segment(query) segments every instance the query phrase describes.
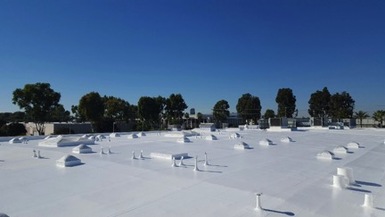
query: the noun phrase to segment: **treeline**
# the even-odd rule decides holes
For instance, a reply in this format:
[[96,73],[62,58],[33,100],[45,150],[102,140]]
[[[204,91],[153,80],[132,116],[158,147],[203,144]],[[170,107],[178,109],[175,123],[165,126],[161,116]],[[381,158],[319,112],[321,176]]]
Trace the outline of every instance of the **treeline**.
[[[170,124],[183,124],[184,121],[189,118],[189,113],[184,112],[188,107],[185,102],[182,95],[174,93],[167,97],[158,96],[156,97],[142,96],[139,100],[136,105],[130,103],[123,99],[112,96],[102,96],[97,92],[90,92],[81,97],[78,104],[70,106],[72,114],[64,109],[64,106],[60,102],[61,95],[52,89],[49,83],[37,83],[33,84],[27,84],[22,88],[16,89],[13,93],[12,102],[20,107],[25,112],[5,113],[0,114],[0,124],[9,126],[9,123],[30,122],[34,122],[39,135],[44,133],[44,123],[49,122],[66,122],[70,121],[81,122],[88,121],[92,123],[94,132],[106,132],[117,131],[120,129],[113,129],[117,126],[115,123],[128,123],[132,130],[153,130],[164,129]],[[245,121],[256,123],[261,118],[286,117],[290,118],[298,116],[298,111],[296,107],[296,97],[291,88],[282,88],[278,90],[275,100],[277,104],[277,108],[276,112],[270,108],[266,109],[264,114],[261,113],[262,109],[261,103],[259,97],[248,93],[243,94],[237,101],[236,110],[239,116]],[[338,120],[344,118],[364,118],[368,117],[367,113],[362,111],[354,112],[354,106],[355,102],[348,92],[344,92],[331,94],[325,86],[322,90],[318,90],[310,94],[308,114],[313,117],[332,118]],[[215,103],[212,110],[214,120],[209,120],[218,123],[225,123],[230,114],[229,110],[230,105],[224,98]],[[374,116],[376,120],[383,120],[385,112],[381,110],[376,112]],[[202,113],[197,113],[198,121],[202,121]]]

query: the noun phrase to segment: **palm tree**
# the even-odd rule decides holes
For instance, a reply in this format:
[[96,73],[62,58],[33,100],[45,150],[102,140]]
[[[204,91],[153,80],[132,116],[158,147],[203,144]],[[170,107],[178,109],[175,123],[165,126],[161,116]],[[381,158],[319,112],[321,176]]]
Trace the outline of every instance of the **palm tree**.
[[379,122],[379,127],[382,128],[383,121],[385,117],[385,110],[377,110],[377,111],[373,113],[373,118],[377,121]]
[[368,118],[370,116],[367,114],[368,113],[361,110],[359,111],[354,113],[355,118],[359,119],[360,121],[360,126],[362,129],[362,121],[364,118]]

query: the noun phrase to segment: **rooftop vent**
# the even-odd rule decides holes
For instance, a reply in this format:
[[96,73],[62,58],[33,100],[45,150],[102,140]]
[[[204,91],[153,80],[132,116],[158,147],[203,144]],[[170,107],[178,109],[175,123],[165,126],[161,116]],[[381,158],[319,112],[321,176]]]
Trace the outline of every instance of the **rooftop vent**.
[[140,132],[136,134],[138,137],[142,137],[147,135],[143,132]]
[[81,144],[72,149],[72,152],[78,154],[88,153],[92,153],[92,148],[84,144]]
[[349,185],[350,184],[354,184],[355,182],[353,175],[353,169],[348,167],[338,167],[337,170],[337,175],[339,175],[344,176],[347,180]]
[[108,136],[113,137],[120,137],[120,134],[116,133],[112,133]]
[[326,150],[324,151],[323,151],[317,154],[317,158],[320,159],[326,160],[330,160],[334,159],[334,153],[330,151]]
[[346,188],[348,184],[346,177],[342,175],[333,175],[333,187],[337,188],[342,189]]
[[357,149],[361,147],[359,143],[357,142],[350,142],[347,144],[347,148],[352,149]]
[[9,144],[19,143],[23,143],[21,142],[23,141],[18,138],[11,138],[13,139],[9,140]]
[[261,197],[262,193],[258,193],[254,194],[256,195],[256,205],[255,210],[262,210],[261,203]]
[[268,139],[263,139],[265,140],[260,140],[259,143],[260,145],[265,146],[273,145],[273,142],[272,141]]
[[338,146],[334,148],[333,151],[335,153],[344,154],[348,153],[348,149],[346,147],[342,146]]
[[248,144],[244,142],[239,142],[241,143],[238,143],[234,145],[234,149],[244,150],[245,149],[251,149],[249,145]]
[[230,138],[233,139],[241,138],[240,134],[236,133],[234,133],[230,135]]
[[217,137],[213,135],[208,135],[208,137],[207,135],[205,139],[208,140],[217,140]]
[[189,140],[186,136],[184,136],[177,139],[178,144],[179,143],[186,143],[190,142],[190,138]]
[[368,193],[366,193],[364,197],[364,202],[363,206],[366,207],[372,208],[373,206],[373,198],[372,194]]
[[281,140],[280,141],[284,143],[288,143],[293,142],[292,138],[288,137],[284,137],[286,138],[281,138]]
[[70,167],[78,165],[81,165],[81,160],[72,155],[67,155],[63,156],[63,157],[56,161],[56,165],[60,167]]
[[139,137],[135,134],[131,134],[126,137],[129,139],[134,139]]

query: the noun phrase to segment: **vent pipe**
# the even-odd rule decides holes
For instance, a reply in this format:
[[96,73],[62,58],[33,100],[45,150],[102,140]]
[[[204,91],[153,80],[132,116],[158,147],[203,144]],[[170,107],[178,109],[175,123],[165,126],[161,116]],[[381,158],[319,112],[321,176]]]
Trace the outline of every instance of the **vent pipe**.
[[175,167],[176,167],[175,157],[172,157],[172,165],[170,166]]
[[256,195],[256,205],[255,210],[262,210],[261,203],[261,197],[262,193],[258,193],[254,194]]
[[143,151],[142,149],[139,157],[141,159],[145,158],[143,156]]
[[135,151],[132,151],[132,159],[136,159],[135,155]]
[[204,166],[205,166],[209,165],[207,157],[207,153],[205,151],[204,155],[205,153],[205,159]]
[[373,206],[373,198],[372,194],[366,193],[364,198],[364,202],[363,206],[365,207],[372,208]]
[[183,159],[184,161],[184,157],[182,156],[181,156],[179,164],[179,166],[184,166]]
[[197,165],[198,160],[198,156],[196,156],[195,159],[194,171],[199,171],[198,164]]

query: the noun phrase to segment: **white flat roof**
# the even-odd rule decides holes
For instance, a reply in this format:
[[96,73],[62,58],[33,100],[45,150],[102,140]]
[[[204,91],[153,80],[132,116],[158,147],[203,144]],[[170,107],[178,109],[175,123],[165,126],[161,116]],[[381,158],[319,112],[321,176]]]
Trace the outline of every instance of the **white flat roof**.
[[[240,216],[244,217],[267,216],[314,216],[318,217],[335,216],[385,216],[385,131],[369,129],[365,130],[356,129],[335,131],[327,130],[317,130],[284,132],[252,131],[238,131],[232,129],[228,131],[212,132],[219,140],[211,141],[204,139],[208,134],[203,133],[201,137],[190,136],[191,143],[178,143],[175,138],[163,136],[162,132],[146,133],[146,137],[131,140],[124,136],[97,142],[91,147],[95,150],[110,148],[112,153],[102,155],[97,152],[85,155],[72,153],[72,147],[51,148],[38,146],[39,140],[30,139],[28,144],[10,144],[4,138],[0,143],[0,211],[12,217],[19,216],[66,216],[92,216],[97,217],[116,216]],[[356,183],[345,189],[333,187],[333,175],[337,174],[337,167],[351,167]],[[348,154],[336,154],[336,160],[318,160],[316,154],[340,145],[344,146],[353,141],[358,142],[364,148],[350,149]],[[184,166],[171,167],[172,161],[150,158],[150,152],[165,153],[187,153],[191,158],[184,158]],[[82,161],[83,165],[66,168],[56,167],[56,161],[64,155],[71,153]],[[373,208],[363,207],[365,194],[373,194]],[[241,150],[234,150],[234,145],[242,141],[250,145],[253,149]],[[255,193],[261,193],[261,211],[256,211]],[[274,142],[273,146],[259,146],[259,141],[266,138]],[[131,159],[133,150],[138,155],[143,150],[144,159]],[[296,142],[289,143],[280,142],[281,138],[289,136]],[[40,150],[41,159],[33,158],[33,149]],[[231,139],[230,135],[237,132],[243,137],[238,139]],[[198,156],[198,171],[194,171],[195,156]],[[206,151],[208,159],[209,166],[204,166],[204,155]]]

